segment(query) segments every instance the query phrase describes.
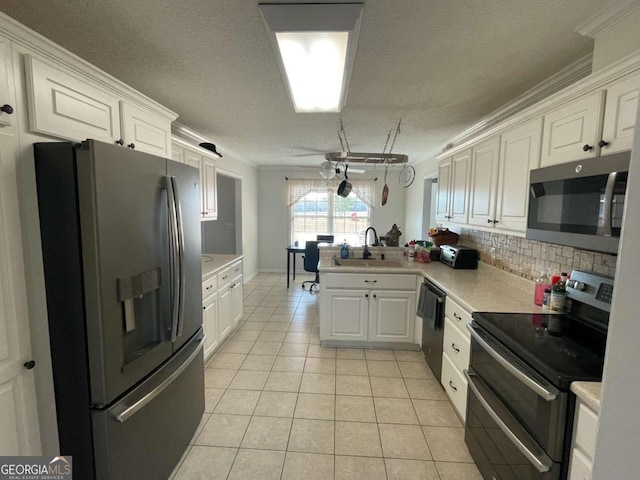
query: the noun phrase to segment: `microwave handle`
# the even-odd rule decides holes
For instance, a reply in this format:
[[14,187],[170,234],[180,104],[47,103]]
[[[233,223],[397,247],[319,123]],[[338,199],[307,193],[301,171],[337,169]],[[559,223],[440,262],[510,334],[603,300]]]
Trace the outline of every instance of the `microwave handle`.
[[617,178],[617,172],[611,172],[608,176],[607,182],[605,187],[604,200],[604,211],[603,218],[604,236],[608,237],[612,237],[612,218],[611,211],[612,213],[614,191]]

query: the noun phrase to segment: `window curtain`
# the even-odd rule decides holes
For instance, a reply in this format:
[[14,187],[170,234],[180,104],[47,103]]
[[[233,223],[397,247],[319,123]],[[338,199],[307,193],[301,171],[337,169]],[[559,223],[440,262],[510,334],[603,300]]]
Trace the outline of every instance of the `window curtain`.
[[[310,192],[323,192],[336,193],[338,187],[340,182],[333,180],[308,180],[292,179],[288,181],[289,185],[289,196],[287,206],[290,207],[294,205]],[[371,180],[354,180],[348,179],[352,186],[352,192],[356,197],[370,208],[375,208],[374,200],[375,196],[375,181]]]

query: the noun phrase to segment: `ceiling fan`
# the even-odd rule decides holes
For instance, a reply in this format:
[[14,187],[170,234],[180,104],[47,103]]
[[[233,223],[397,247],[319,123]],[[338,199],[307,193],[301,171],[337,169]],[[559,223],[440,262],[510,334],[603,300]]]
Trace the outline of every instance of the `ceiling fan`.
[[[342,179],[344,177],[345,167],[345,162],[336,162],[326,161],[321,163],[319,167],[315,166],[304,166],[301,168],[312,168],[317,171],[321,177],[327,180],[337,177],[338,179]],[[365,173],[364,169],[353,168],[349,164],[348,171],[350,175],[352,173],[357,174]]]

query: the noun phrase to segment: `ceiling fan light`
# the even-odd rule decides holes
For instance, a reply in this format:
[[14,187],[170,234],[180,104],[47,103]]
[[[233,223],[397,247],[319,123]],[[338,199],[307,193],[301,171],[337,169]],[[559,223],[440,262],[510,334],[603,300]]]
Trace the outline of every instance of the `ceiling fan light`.
[[326,168],[320,171],[318,172],[326,181],[335,177],[336,173],[333,168]]

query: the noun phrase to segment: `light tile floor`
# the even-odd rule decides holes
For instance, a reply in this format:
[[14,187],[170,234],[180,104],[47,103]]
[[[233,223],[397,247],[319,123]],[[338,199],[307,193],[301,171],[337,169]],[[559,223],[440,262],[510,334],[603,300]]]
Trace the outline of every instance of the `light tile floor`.
[[319,344],[317,295],[301,290],[300,282],[311,278],[299,277],[287,290],[285,275],[259,274],[244,286],[244,314],[242,322],[207,363],[205,374],[206,408],[199,428],[171,480],[229,479],[292,480],[377,480],[478,480],[482,479],[464,443],[462,426],[442,388],[426,366],[420,352],[410,351],[336,348],[323,348]]

